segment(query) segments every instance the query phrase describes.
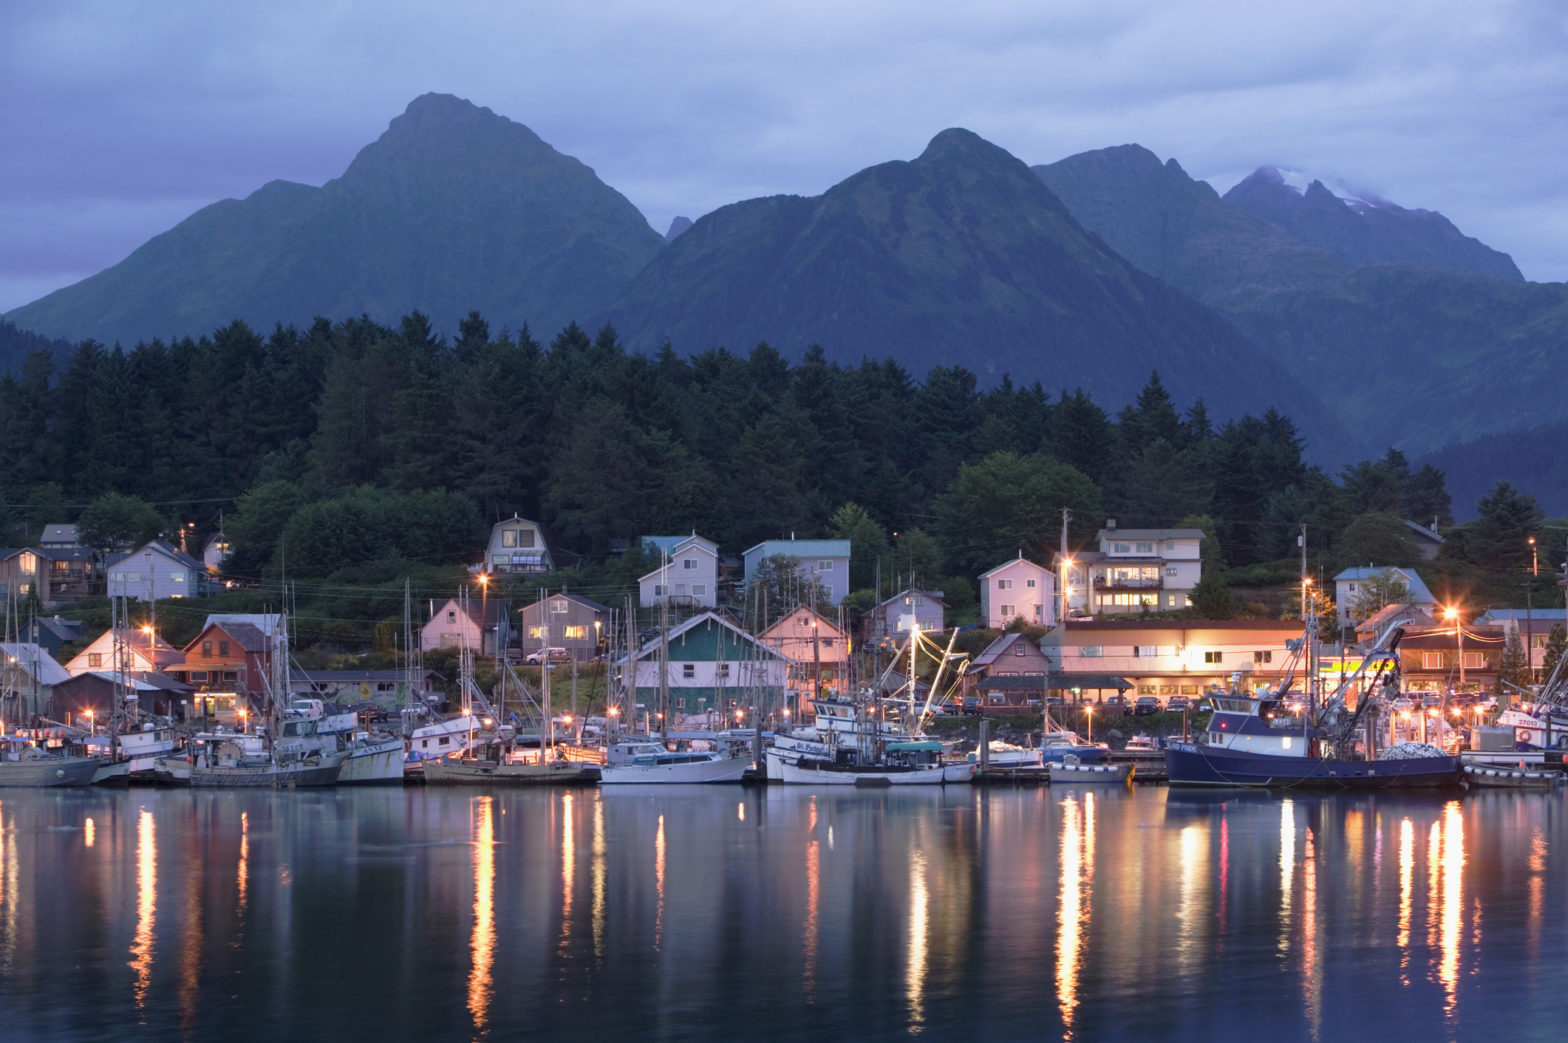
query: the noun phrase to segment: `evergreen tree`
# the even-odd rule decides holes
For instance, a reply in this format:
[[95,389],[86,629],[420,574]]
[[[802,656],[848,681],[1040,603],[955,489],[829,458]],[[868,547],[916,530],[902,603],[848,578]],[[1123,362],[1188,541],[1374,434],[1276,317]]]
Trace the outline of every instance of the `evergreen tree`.
[[1533,683],[1529,662],[1518,626],[1510,624],[1507,628],[1504,647],[1499,665],[1499,681],[1523,688]]
[[1542,677],[1550,679],[1564,655],[1568,650],[1568,629],[1561,623],[1554,623],[1548,635],[1543,654]]

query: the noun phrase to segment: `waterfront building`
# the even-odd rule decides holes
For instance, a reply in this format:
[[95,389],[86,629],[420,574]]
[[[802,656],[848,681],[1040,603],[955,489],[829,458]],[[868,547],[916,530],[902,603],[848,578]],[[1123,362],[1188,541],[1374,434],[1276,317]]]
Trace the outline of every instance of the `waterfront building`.
[[[784,709],[787,676],[794,661],[713,612],[704,612],[670,629],[668,636],[668,664],[661,679],[668,689],[669,713],[676,717],[695,715],[718,709],[734,724],[734,712],[755,705],[766,715]],[[664,642],[657,638],[643,644],[634,657],[633,675],[638,701],[655,714],[661,688],[660,650]]]
[[1001,629],[1021,618],[1029,626],[1044,627],[1054,626],[1057,617],[1056,576],[1052,571],[1024,558],[1020,550],[1018,557],[983,573],[979,578],[980,626]]
[[1302,636],[1299,620],[1158,621],[1131,619],[1065,620],[1045,635],[1040,646],[1053,665],[1052,691],[1120,686],[1105,683],[1105,678],[1120,679],[1137,695],[1153,695],[1165,699],[1173,695],[1198,696],[1213,687],[1229,688],[1233,677],[1249,692],[1271,681],[1289,657],[1287,645]]
[[1199,529],[1118,529],[1113,518],[1096,535],[1098,550],[1081,552],[1072,559],[1067,582],[1069,610],[1073,615],[1097,616],[1138,613],[1147,610],[1172,610],[1190,607],[1190,594],[1201,579],[1201,545],[1205,534]]
[[1001,635],[973,659],[964,676],[964,694],[978,696],[981,705],[987,707],[1038,707],[1045,698],[1049,687],[1050,659],[1036,642],[1021,633],[1007,633]]
[[787,683],[790,709],[796,720],[803,720],[813,712],[812,698],[818,692],[830,696],[842,693],[847,682],[847,669],[851,649],[848,634],[831,620],[805,606],[798,606],[758,635],[758,641],[779,652],[789,660]]

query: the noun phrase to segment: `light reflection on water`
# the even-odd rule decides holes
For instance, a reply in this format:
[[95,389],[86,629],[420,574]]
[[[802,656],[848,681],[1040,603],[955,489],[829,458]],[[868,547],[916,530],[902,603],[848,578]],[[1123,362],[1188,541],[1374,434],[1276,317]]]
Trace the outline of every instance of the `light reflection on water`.
[[160,791],[0,794],[0,990],[8,1034],[35,1039],[207,1039],[243,1024],[246,1039],[296,1039],[301,1024],[320,1037],[512,1038],[516,1036],[801,1039],[831,1033],[852,1038],[1168,1038],[1326,1040],[1396,1033],[1402,1038],[1529,1037],[1567,1017],[1564,861],[1568,840],[1560,796],[1499,794],[1441,797],[1181,794],[1156,788],[834,793],[626,788],[632,792],[351,791],[281,795]]

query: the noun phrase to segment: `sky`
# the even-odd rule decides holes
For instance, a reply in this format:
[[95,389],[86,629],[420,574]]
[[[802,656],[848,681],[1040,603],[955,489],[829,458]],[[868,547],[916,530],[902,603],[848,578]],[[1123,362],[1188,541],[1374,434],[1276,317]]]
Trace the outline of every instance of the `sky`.
[[1568,280],[1568,5],[1558,0],[1338,0],[1286,5],[1246,0],[971,0],[962,4],[891,0],[659,0],[450,0],[436,5],[399,0],[200,0],[0,0],[0,313],[96,273],[208,203],[242,197],[278,177],[317,186],[335,177],[420,93],[453,93],[527,126],[626,196],[661,234],[678,214],[695,218],[729,202],[778,193],[816,195],[867,165],[916,157],[939,130],[965,126],[1032,165],[1115,144],[1139,143],[1222,191],[1260,165],[1278,165],[1344,183],[1407,207],[1440,210],[1465,233],[1511,255],[1529,280]]

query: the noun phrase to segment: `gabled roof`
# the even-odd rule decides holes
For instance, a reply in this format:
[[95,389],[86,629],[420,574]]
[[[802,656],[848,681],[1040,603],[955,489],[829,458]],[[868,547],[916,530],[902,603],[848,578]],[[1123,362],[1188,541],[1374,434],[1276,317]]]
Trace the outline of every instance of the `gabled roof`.
[[1020,551],[1017,558],[1009,560],[982,574],[979,578],[984,579],[1004,569],[1015,566],[1021,563],[1027,564],[1043,573],[1049,574],[1052,570],[1038,564],[1029,559],[1025,559]]
[[49,523],[44,526],[39,542],[53,544],[75,544],[79,543],[78,525],[69,523]]
[[465,614],[470,621],[484,629],[496,628],[500,620],[507,618],[510,611],[510,599],[502,597],[489,598],[483,597],[476,601],[472,598],[468,599],[466,612],[462,598],[450,598],[440,606],[425,625],[435,621],[449,607]]
[[1434,529],[1410,520],[1403,520],[1406,527],[1419,539],[1440,544],[1444,542],[1444,537]]
[[[136,691],[158,692],[162,691],[179,693],[195,691],[195,686],[162,673],[142,671],[132,671],[125,674],[125,685]],[[94,670],[78,676],[90,676],[114,684],[120,683],[120,676],[118,672],[110,670]]]
[[1203,530],[1194,528],[1154,529],[1133,529],[1103,528],[1098,532],[1097,539],[1159,540],[1176,539],[1202,539],[1206,536]]
[[33,643],[5,642],[0,644],[0,651],[6,658],[7,663],[14,663],[40,684],[51,687],[70,679],[71,674],[39,645]]
[[989,665],[1008,652],[1016,642],[1023,641],[1038,653],[1044,655],[1043,651],[1036,645],[1029,641],[1025,634],[1018,633],[1007,633],[1001,635],[996,639],[972,660],[971,669],[977,669]]
[[[787,662],[792,661],[780,652],[761,642],[754,636],[743,630],[716,613],[709,611],[695,615],[668,632],[668,640],[673,641],[701,625],[715,623],[733,633],[738,639],[749,643],[761,653],[771,658]],[[662,641],[656,638],[645,643],[639,648],[636,658],[641,661],[657,651]]]
[[750,558],[755,551],[762,551],[761,557],[771,557],[781,555],[800,559],[811,558],[849,557],[851,552],[851,541],[846,539],[829,539],[825,540],[778,540],[764,541],[744,551],[745,557]]
[[688,535],[664,536],[645,535],[638,539],[644,550],[652,549],[667,554],[673,558],[678,551],[689,545],[695,546],[717,556],[717,544],[694,533]]
[[880,603],[875,608],[880,609],[888,607],[906,596],[921,596],[945,607],[945,599],[941,590],[929,590],[906,588]]
[[269,638],[261,629],[250,623],[240,622],[227,622],[225,623],[211,623],[186,647],[187,651],[198,646],[203,637],[213,629],[221,630],[239,645],[244,651],[252,653],[263,653],[268,650]]
[[762,640],[775,639],[793,635],[775,634],[787,626],[801,627],[809,625],[809,618],[803,621],[800,617],[814,617],[818,622],[818,634],[831,637],[846,637],[845,632],[840,630],[834,622],[821,614],[813,611],[809,606],[801,605],[793,609],[763,631],[758,638]]
[[525,613],[553,600],[568,600],[576,603],[596,613],[606,613],[610,611],[608,607],[590,599],[566,592],[556,592],[526,606],[520,611]]
[[283,618],[280,613],[209,613],[203,625],[203,630],[215,624],[246,623],[254,626],[265,634],[277,635]]
[[162,540],[153,540],[127,555],[115,561],[113,567],[123,564],[128,560],[140,561],[149,550],[192,570],[200,572],[205,571],[205,566],[195,558]]
[[85,636],[85,624],[79,620],[68,620],[55,617],[37,617],[36,622],[41,629],[49,632],[62,641],[77,641]]

